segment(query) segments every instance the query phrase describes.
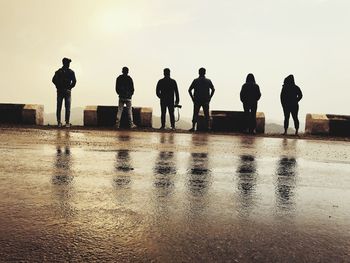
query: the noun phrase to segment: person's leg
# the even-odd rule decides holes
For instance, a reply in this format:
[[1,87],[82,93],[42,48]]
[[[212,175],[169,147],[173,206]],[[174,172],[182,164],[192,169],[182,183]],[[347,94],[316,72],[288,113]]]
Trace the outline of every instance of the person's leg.
[[169,113],[170,117],[170,121],[172,129],[175,129],[175,121],[174,110],[174,106],[175,105],[171,104],[167,106],[168,108]]
[[206,129],[209,130],[210,128],[210,122],[209,107],[209,103],[206,103],[202,105],[203,110],[206,121]]
[[255,103],[251,105],[251,109],[249,110],[251,110],[250,115],[251,113],[251,132],[254,133],[256,132],[256,117],[257,107],[257,103]]
[[63,99],[63,94],[62,96],[61,92],[57,92],[57,101],[56,116],[58,125],[61,125],[61,114]]
[[129,100],[127,100],[126,103],[127,110],[128,116],[129,126],[130,128],[134,128],[135,126],[133,120],[132,107],[132,103],[131,99]]
[[124,102],[123,100],[119,98],[118,110],[117,112],[116,123],[116,127],[119,128],[120,126],[120,122],[124,106]]
[[194,102],[193,116],[192,121],[192,129],[189,131],[194,131],[195,129],[196,124],[198,120],[198,116],[201,105],[198,103]]
[[243,103],[244,115],[245,116],[244,119],[244,132],[249,132],[250,124],[249,119],[250,121],[249,115],[250,117],[250,109],[247,103]]
[[166,118],[166,106],[165,102],[161,101],[160,103],[161,109],[161,129],[164,129],[165,128]]
[[295,131],[296,129],[295,134],[298,135],[299,125],[298,113],[299,109],[299,105],[298,104],[294,106],[291,112],[294,123]]
[[71,91],[66,91],[65,98],[64,96],[65,104],[65,121],[67,125],[68,123],[68,126],[70,122],[70,118],[71,102]]
[[284,117],[284,134],[287,134],[288,129],[289,125],[290,109],[290,107],[286,106],[283,107]]

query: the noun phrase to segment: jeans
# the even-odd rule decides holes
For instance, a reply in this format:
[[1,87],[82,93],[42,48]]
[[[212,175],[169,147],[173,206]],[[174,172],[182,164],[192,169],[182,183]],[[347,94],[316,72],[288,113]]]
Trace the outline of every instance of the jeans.
[[65,102],[65,122],[68,123],[69,123],[70,119],[71,99],[71,90],[57,90],[57,107],[56,112],[57,122],[60,123],[61,123],[61,114],[63,99]]
[[172,129],[173,128],[175,128],[175,123],[174,108],[174,104],[170,104],[163,101],[160,102],[161,108],[161,126],[164,127],[165,127],[166,117],[166,113],[167,107],[169,112],[170,117],[170,121]]
[[119,98],[118,113],[117,111],[116,126],[118,126],[119,127],[122,114],[124,106],[124,104],[127,108],[127,110],[129,125],[132,126],[133,124],[132,107],[131,99],[125,99]]
[[256,117],[257,107],[257,103],[243,103],[243,106],[246,118],[245,123],[245,127],[249,129],[250,132],[254,131],[256,128]]
[[287,130],[289,126],[289,122],[290,114],[291,114],[294,121],[294,126],[297,131],[299,128],[299,122],[298,117],[299,105],[297,104],[294,105],[285,105],[283,106],[284,116],[284,129]]
[[198,120],[198,118],[199,112],[201,107],[202,107],[206,121],[208,130],[209,128],[209,119],[210,121],[209,112],[209,102],[194,102],[193,118],[192,121],[194,127]]

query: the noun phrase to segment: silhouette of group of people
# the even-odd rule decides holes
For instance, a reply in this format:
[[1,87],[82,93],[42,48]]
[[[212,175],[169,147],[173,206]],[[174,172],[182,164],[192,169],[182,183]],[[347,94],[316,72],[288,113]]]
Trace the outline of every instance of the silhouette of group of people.
[[[189,88],[188,92],[193,102],[193,110],[192,127],[189,131],[195,131],[198,120],[200,109],[202,108],[206,122],[206,130],[210,129],[209,104],[215,92],[214,85],[210,79],[206,78],[206,68],[199,68],[199,78],[194,79]],[[68,58],[62,58],[63,66],[55,72],[52,81],[55,85],[57,90],[57,109],[56,114],[58,127],[62,127],[61,116],[61,112],[63,100],[65,101],[65,126],[70,128],[71,90],[76,86],[76,80],[74,71],[70,69],[70,64],[72,60]],[[175,107],[181,107],[179,104],[180,100],[178,88],[176,81],[170,77],[170,68],[164,68],[164,78],[160,79],[156,86],[156,95],[160,99],[161,117],[161,125],[160,129],[165,129],[166,113],[168,110],[170,118],[171,129],[175,131],[175,120],[174,111]],[[285,78],[280,97],[281,102],[284,114],[284,134],[287,134],[289,123],[289,119],[291,114],[294,121],[295,133],[298,134],[299,126],[298,114],[299,108],[299,102],[303,96],[301,90],[295,83],[293,74]],[[256,82],[253,74],[249,72],[240,92],[240,99],[243,104],[246,122],[245,125],[247,133],[255,134],[256,130],[256,113],[261,94],[259,86]],[[132,78],[128,75],[130,70],[126,67],[122,67],[122,74],[117,77],[115,88],[116,92],[119,97],[118,109],[115,127],[119,129],[122,113],[125,105],[126,107],[130,129],[136,127],[133,121],[132,110],[132,97],[134,93],[134,86]]]

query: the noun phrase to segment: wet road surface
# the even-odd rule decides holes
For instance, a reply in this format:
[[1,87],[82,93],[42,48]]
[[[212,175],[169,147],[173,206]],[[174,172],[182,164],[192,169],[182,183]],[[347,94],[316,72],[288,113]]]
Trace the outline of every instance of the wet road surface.
[[136,132],[15,129],[3,129],[0,134],[0,262],[61,262],[222,262],[350,262],[350,142],[336,142],[219,135]]

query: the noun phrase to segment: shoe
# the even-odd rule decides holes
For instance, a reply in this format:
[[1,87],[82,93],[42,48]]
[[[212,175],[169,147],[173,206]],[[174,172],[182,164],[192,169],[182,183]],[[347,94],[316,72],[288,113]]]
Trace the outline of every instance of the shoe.
[[71,126],[71,124],[70,123],[66,123],[65,126],[66,128],[70,128]]
[[158,129],[161,130],[165,130],[165,128],[166,127],[162,126]]
[[196,129],[193,128],[189,129],[189,132],[194,132],[195,130]]
[[130,127],[130,129],[134,129],[138,127],[134,124],[131,124]]
[[171,127],[171,130],[174,131],[177,129],[175,127]]
[[62,127],[62,123],[60,122],[58,122],[57,127],[60,128]]

